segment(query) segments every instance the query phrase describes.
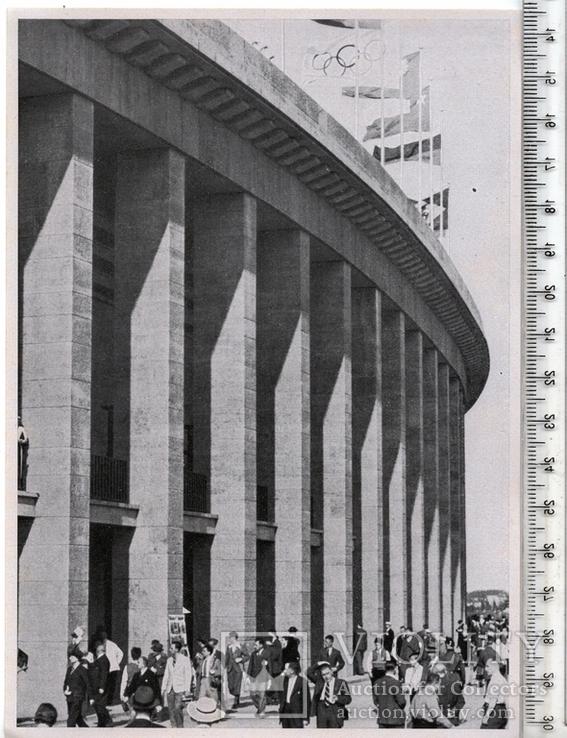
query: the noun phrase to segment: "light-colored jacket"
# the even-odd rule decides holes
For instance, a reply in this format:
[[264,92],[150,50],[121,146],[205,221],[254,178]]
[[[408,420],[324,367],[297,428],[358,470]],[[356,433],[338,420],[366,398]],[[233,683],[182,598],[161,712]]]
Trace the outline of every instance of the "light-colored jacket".
[[109,672],[120,671],[120,664],[124,656],[123,651],[119,648],[117,644],[108,639],[107,639],[105,643],[106,654],[110,664]]
[[175,665],[173,656],[168,658],[164,675],[162,686],[162,692],[166,694],[172,690],[177,693],[188,692],[191,690],[191,686],[193,671],[190,659],[179,652],[175,657]]

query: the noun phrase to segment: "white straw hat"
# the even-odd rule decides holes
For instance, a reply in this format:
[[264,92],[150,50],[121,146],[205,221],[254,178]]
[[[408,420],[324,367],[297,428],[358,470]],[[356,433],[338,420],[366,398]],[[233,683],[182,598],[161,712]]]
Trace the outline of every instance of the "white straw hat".
[[195,702],[190,702],[187,707],[187,712],[190,717],[197,722],[208,723],[220,720],[225,717],[225,712],[217,706],[216,700],[208,697],[201,697]]

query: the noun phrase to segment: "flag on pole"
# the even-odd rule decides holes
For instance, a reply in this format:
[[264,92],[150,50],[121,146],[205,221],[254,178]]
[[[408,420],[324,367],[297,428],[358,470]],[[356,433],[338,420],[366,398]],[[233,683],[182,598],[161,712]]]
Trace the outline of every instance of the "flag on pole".
[[[429,110],[429,87],[422,89],[422,94],[410,103],[410,111],[403,115],[403,131],[419,132],[420,116],[419,109],[421,105],[421,131],[429,131],[429,123],[430,119]],[[402,121],[399,115],[384,118],[384,137],[395,135],[402,132]],[[382,121],[379,117],[368,126],[363,141],[381,137],[381,127]]]
[[317,23],[330,26],[342,28],[355,29],[357,21],[358,23],[358,27],[362,29],[369,29],[380,30],[382,21],[380,20],[371,20],[343,19],[342,20],[336,19],[312,19]]
[[[444,231],[448,229],[448,213],[449,189],[447,186],[442,192],[437,192],[433,194],[433,198],[427,197],[422,200],[421,210],[423,217],[429,217],[429,212],[432,207],[432,211],[433,217],[433,231],[440,231],[441,229]],[[431,198],[433,201],[433,205],[431,205]]]
[[[360,86],[358,90],[358,96],[362,98],[376,99],[399,98],[400,91],[399,88]],[[350,97],[355,97],[355,86],[346,86],[342,88],[342,95]]]
[[[404,152],[403,150],[404,161],[419,161],[419,140],[404,143]],[[384,147],[384,163],[399,161],[401,157],[401,146],[395,147]],[[441,162],[440,152],[441,146],[441,134],[437,134],[432,138],[433,146],[433,164],[439,165]],[[431,139],[427,138],[422,140],[421,145],[422,161],[429,161],[431,144]],[[380,151],[379,147],[375,147],[373,154],[376,159],[380,160]]]

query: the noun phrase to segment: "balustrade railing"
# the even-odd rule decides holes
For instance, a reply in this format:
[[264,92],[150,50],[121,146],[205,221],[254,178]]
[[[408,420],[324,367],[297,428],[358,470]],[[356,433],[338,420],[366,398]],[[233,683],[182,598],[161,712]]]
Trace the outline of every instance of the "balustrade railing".
[[92,499],[128,503],[129,501],[129,466],[128,461],[101,456],[91,455],[90,495]]

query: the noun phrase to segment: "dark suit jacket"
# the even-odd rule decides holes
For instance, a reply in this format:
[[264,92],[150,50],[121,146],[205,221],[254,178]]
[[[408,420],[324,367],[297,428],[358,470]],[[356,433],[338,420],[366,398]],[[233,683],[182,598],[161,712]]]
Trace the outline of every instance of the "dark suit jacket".
[[420,643],[416,636],[413,634],[404,633],[406,634],[399,635],[396,641],[396,652],[398,660],[402,663],[409,663],[409,656],[415,653],[420,654]]
[[282,649],[282,661],[283,665],[292,661],[300,661],[299,644],[298,640],[292,637],[289,637],[287,646]]
[[268,669],[272,676],[277,676],[281,674],[283,670],[282,655],[282,646],[281,642],[277,637],[269,647],[269,657],[270,665]]
[[460,681],[464,684],[466,679],[466,675],[464,663],[461,655],[457,653],[453,650],[449,650],[444,657],[443,662],[446,666],[448,671],[456,673]]
[[254,678],[258,676],[262,670],[263,666],[262,661],[267,661],[266,669],[270,672],[270,656],[268,648],[264,647],[261,651],[253,651],[248,662],[247,673]]
[[329,663],[335,674],[337,674],[345,665],[345,663],[341,653],[338,649],[334,648],[331,649],[331,654],[328,653],[328,649],[323,648],[320,653],[318,657],[318,661],[325,661]]
[[[337,699],[335,703],[331,706],[335,713],[336,727],[342,728],[345,719],[348,719],[348,711],[345,707],[352,702],[352,698],[347,683],[342,679],[335,677],[333,693]],[[318,716],[318,713],[322,695],[326,683],[323,678],[319,678],[316,683],[311,708],[311,716]]]
[[88,672],[91,692],[91,697],[93,698],[99,695],[99,689],[106,691],[110,666],[108,657],[104,653],[103,655],[95,659],[93,663],[89,668]]
[[465,705],[465,700],[462,694],[462,684],[458,675],[454,672],[447,672],[443,677],[439,685],[438,699],[440,708],[445,716],[455,725],[459,725],[459,712]]
[[[280,718],[280,722],[290,728],[302,728],[305,720],[309,720],[311,708],[311,699],[309,687],[306,679],[298,674],[293,688],[289,702],[286,701],[289,681],[288,677],[284,677],[282,692],[281,691],[279,708]],[[294,717],[285,717],[289,714],[294,715]]]
[[149,685],[154,691],[155,695],[161,699],[161,693],[159,681],[157,675],[148,668],[143,674],[139,671],[134,674],[130,683],[124,691],[125,696],[128,697],[132,696],[138,688],[143,685]]
[[356,651],[365,652],[367,649],[367,632],[363,629],[356,629],[354,633],[354,650]]
[[395,635],[393,629],[389,628],[386,632],[383,639],[383,644],[385,649],[391,653],[393,648],[394,641]]
[[402,727],[405,725],[405,715],[404,708],[406,703],[406,699],[402,692],[402,686],[399,680],[390,676],[383,676],[376,681],[373,687],[373,698],[377,708],[378,714],[377,721],[378,725],[394,725]]
[[82,702],[86,699],[89,693],[89,680],[87,670],[80,664],[77,668],[72,671],[70,666],[67,670],[63,686],[64,692],[67,688],[71,691],[71,695],[65,695],[67,700],[67,701]]

